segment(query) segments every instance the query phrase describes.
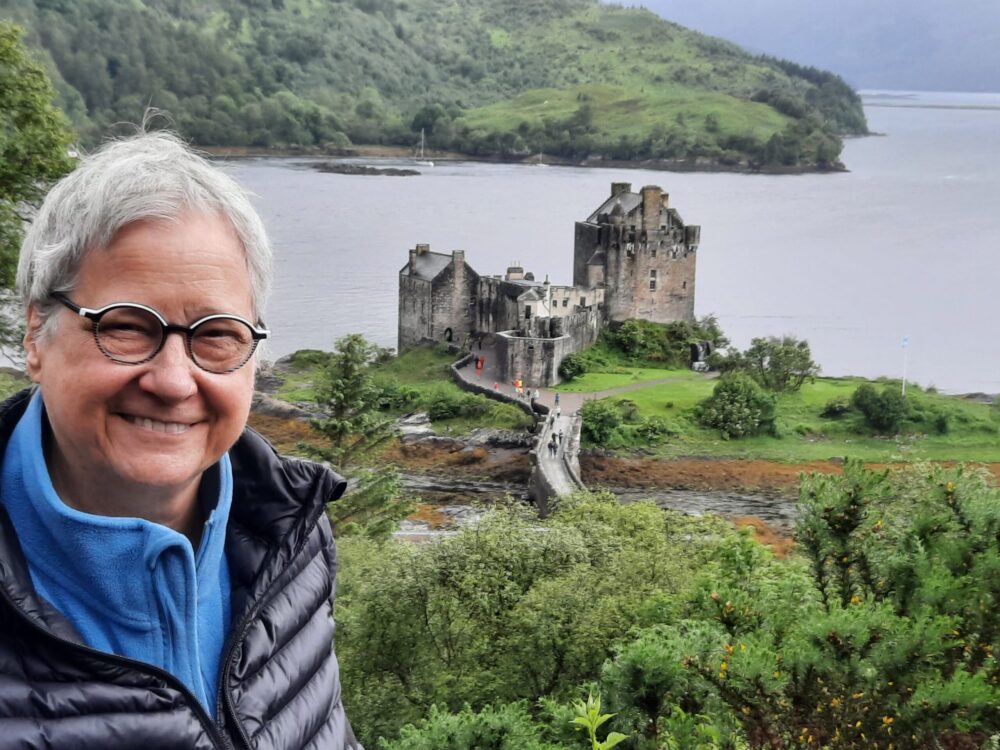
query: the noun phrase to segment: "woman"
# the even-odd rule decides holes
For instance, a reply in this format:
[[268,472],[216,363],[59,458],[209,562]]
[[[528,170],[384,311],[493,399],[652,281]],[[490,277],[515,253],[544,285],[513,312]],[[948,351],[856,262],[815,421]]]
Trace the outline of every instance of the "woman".
[[261,221],[238,185],[169,135],[159,132],[112,143],[87,158],[49,193],[22,246],[17,282],[27,312],[26,365],[35,387],[7,400],[0,412],[0,748],[281,748],[359,748],[342,709],[336,657],[332,653],[335,552],[324,506],[343,492],[344,480],[318,465],[282,457],[245,425],[251,404],[256,348],[268,334],[262,320],[270,273],[270,249]]

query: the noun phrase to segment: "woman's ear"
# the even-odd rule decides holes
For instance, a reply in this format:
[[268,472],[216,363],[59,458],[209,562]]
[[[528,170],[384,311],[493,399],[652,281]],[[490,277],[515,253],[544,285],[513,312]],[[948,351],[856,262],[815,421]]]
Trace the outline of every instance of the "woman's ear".
[[36,383],[40,382],[41,364],[40,338],[43,321],[35,305],[30,304],[27,311],[27,324],[23,343],[26,356],[26,371],[31,380]]

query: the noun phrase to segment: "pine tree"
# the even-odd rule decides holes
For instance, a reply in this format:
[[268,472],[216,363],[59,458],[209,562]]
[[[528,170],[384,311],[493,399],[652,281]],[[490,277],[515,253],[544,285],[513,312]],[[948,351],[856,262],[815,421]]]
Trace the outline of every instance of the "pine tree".
[[378,411],[382,390],[373,378],[372,367],[385,352],[358,334],[350,334],[338,340],[317,384],[317,404],[322,416],[311,421],[312,427],[325,438],[326,445],[304,443],[300,446],[308,455],[331,465],[351,480],[351,487],[344,497],[332,504],[328,512],[336,535],[362,533],[377,538],[386,538],[412,510],[413,502],[402,495],[399,474],[393,466],[372,467],[366,463],[394,434],[393,421]]

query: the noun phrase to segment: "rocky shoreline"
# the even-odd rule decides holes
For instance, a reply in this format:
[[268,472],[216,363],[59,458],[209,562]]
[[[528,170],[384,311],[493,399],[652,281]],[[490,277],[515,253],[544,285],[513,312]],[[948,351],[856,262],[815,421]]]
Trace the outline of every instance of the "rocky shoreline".
[[[459,152],[427,151],[426,158],[437,163],[453,161],[490,163],[625,169],[635,169],[676,172],[763,174],[776,175],[820,174],[835,174],[849,171],[842,162],[823,168],[815,166],[779,166],[760,168],[752,168],[744,164],[724,164],[703,158],[675,160],[667,159],[622,160],[596,156],[583,159],[566,159],[549,155],[539,162],[533,155],[515,157],[495,155],[491,156],[467,154]],[[412,149],[405,147],[369,145],[332,149],[295,147],[289,148],[267,148],[212,146],[203,148],[205,153],[217,158],[313,157],[330,159],[348,158],[416,159]],[[345,171],[344,174],[377,174],[377,172],[359,172]],[[320,171],[340,171],[338,168]],[[346,167],[355,165],[340,165]]]

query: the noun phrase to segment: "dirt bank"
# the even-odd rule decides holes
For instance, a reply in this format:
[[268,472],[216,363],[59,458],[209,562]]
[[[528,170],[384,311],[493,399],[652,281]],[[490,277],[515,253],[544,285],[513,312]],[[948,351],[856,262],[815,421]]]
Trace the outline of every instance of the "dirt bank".
[[[636,489],[668,489],[745,492],[792,498],[796,497],[800,475],[805,473],[838,474],[842,472],[842,463],[832,461],[816,461],[794,464],[766,460],[701,458],[663,459],[612,457],[581,454],[580,459],[583,480],[589,486],[602,486]],[[1000,463],[980,464],[990,471],[1000,484]],[[886,464],[868,464],[873,469],[885,468]],[[941,465],[954,466],[956,462],[936,462]],[[893,464],[891,468],[899,468],[907,464]]]

